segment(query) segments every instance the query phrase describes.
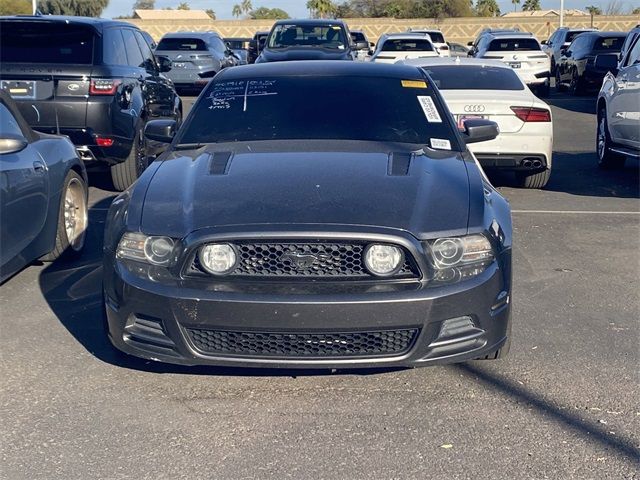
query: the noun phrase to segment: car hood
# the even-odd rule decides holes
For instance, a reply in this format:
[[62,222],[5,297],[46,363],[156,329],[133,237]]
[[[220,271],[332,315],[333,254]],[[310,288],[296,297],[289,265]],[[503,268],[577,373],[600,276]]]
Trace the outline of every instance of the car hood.
[[405,230],[420,238],[448,235],[461,235],[467,232],[470,198],[469,178],[466,165],[459,152],[434,152],[411,154],[409,150],[400,151],[386,150],[365,145],[361,149],[315,147],[306,141],[307,148],[297,150],[273,148],[256,151],[256,146],[216,145],[187,152],[174,151],[161,163],[148,185],[141,216],[141,230],[148,234],[161,234],[181,238],[198,229],[244,225],[287,225],[320,224],[374,226]]
[[290,47],[282,49],[264,49],[261,54],[257,63],[267,62],[288,61],[311,60],[352,60],[349,50],[342,50],[306,47]]

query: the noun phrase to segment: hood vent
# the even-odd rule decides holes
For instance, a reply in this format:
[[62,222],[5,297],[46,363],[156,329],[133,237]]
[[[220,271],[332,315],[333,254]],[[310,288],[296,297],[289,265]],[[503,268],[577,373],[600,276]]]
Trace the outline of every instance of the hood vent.
[[211,157],[209,168],[209,173],[212,175],[227,175],[231,161],[233,154],[232,152],[214,152]]
[[393,176],[404,176],[408,175],[410,163],[413,155],[412,153],[405,153],[393,152],[389,154],[388,169],[388,175]]

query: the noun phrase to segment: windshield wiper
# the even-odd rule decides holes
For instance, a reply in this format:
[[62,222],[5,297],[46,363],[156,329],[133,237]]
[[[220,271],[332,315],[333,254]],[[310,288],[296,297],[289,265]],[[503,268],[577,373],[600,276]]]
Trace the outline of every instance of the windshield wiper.
[[[185,150],[198,149],[203,147],[207,144],[203,143],[185,143],[181,144],[177,144],[173,149],[176,150]],[[210,143],[214,143],[216,142],[212,142]]]

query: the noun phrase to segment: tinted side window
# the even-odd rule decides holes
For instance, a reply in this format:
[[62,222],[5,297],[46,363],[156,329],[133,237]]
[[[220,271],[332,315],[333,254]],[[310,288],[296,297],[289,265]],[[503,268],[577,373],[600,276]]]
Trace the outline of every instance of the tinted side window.
[[17,121],[11,113],[4,104],[0,103],[0,135],[4,135],[8,134],[20,136],[25,136],[21,129]]
[[128,29],[123,29],[122,32],[125,44],[125,47],[128,59],[128,64],[131,66],[140,67],[144,67],[144,60],[141,53],[139,46],[135,38],[133,31]]
[[598,51],[603,51],[618,52],[621,50],[625,37],[598,37],[595,41],[593,46],[593,50]]
[[102,46],[103,52],[103,62],[108,65],[127,65],[127,60],[124,41],[120,30],[118,29],[111,28],[104,31]]
[[149,46],[144,38],[140,33],[136,31],[135,33],[135,37],[138,42],[141,52],[143,56],[144,67],[149,71],[153,71],[157,70],[157,68],[154,55]]
[[216,51],[222,54],[226,53],[226,45],[222,41],[221,39],[216,37],[212,37],[209,42],[211,46]]
[[630,50],[626,58],[626,60],[623,66],[627,66],[636,65],[640,64],[640,35],[637,35],[635,43]]

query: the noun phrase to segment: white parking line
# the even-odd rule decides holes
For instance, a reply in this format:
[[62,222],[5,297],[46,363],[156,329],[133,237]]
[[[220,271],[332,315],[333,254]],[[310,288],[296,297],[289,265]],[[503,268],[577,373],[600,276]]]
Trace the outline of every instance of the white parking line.
[[592,215],[596,214],[615,215],[640,215],[640,211],[590,211],[568,210],[512,210],[511,213],[529,213],[556,214],[588,214]]

